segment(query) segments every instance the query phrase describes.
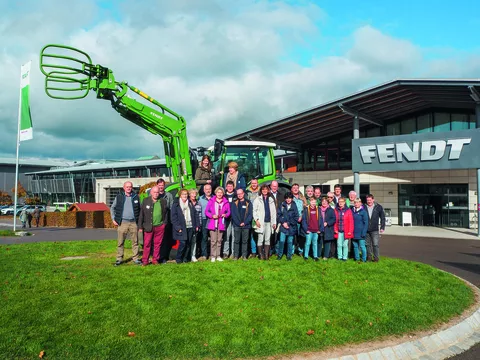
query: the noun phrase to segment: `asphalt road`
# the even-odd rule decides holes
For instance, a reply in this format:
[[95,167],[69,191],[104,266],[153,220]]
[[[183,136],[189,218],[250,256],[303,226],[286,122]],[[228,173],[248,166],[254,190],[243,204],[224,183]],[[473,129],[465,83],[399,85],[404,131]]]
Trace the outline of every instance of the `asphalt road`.
[[[422,262],[454,274],[468,281],[480,288],[480,240],[473,239],[471,240],[419,237],[383,235],[380,242],[381,255],[391,257]],[[8,244],[53,241],[96,240],[116,239],[116,230],[63,228],[33,228],[27,230],[32,232],[35,236],[7,238],[0,238],[0,244]],[[480,360],[480,343],[467,351],[450,359],[456,360]]]

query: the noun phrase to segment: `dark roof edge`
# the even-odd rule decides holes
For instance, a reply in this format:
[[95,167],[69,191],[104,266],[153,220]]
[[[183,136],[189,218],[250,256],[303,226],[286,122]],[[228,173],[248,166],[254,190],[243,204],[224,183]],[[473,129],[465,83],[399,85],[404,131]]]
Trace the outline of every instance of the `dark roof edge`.
[[268,128],[273,125],[277,125],[294,121],[298,118],[307,115],[314,114],[320,111],[335,107],[342,103],[345,103],[386,90],[393,87],[401,85],[419,86],[423,85],[438,86],[480,86],[480,78],[478,79],[397,79],[363,90],[354,93],[345,97],[334,100],[321,105],[310,108],[297,113],[292,114],[280,119],[272,121],[262,126],[234,135],[225,139],[226,140],[238,140],[256,131],[261,131]]

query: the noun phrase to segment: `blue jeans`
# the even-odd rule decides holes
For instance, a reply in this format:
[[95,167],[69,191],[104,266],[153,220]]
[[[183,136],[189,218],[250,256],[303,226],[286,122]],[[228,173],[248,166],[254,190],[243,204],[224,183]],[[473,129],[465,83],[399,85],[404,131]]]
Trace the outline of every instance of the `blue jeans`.
[[348,258],[348,253],[349,249],[348,245],[349,243],[348,239],[345,239],[343,231],[338,233],[337,245],[337,249],[338,259],[341,260],[347,260]]
[[359,246],[362,253],[362,261],[365,262],[366,262],[367,256],[366,243],[365,239],[353,239],[353,243],[354,257],[356,261],[360,260],[359,250]]
[[256,246],[256,242],[253,235],[253,231],[251,231],[251,252],[252,254],[256,254],[257,251]]
[[307,234],[306,235],[306,240],[304,252],[304,259],[308,259],[309,250],[310,248],[310,244],[312,244],[313,252],[313,256],[314,258],[318,258],[318,247],[317,249],[318,243],[318,238],[319,234],[315,232],[311,232]]
[[286,239],[287,241],[287,258],[291,258],[293,254],[293,244],[294,236],[292,235],[286,235],[285,233],[281,232],[280,233],[280,234],[278,242],[278,250],[277,254],[280,259],[283,255],[283,253],[285,242]]

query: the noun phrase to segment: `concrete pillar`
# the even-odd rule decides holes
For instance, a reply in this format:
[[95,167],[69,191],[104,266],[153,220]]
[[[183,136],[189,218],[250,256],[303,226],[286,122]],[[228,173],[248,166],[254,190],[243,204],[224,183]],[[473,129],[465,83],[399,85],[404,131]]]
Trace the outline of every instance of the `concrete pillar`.
[[[353,139],[359,139],[359,118],[355,115],[353,122]],[[359,172],[354,172],[354,190],[357,194],[358,197],[360,197],[360,185]],[[478,122],[478,117],[477,120]]]
[[[477,168],[477,234],[480,238],[480,168]],[[480,130],[480,103],[479,104],[477,101],[475,110],[476,112],[476,128]]]

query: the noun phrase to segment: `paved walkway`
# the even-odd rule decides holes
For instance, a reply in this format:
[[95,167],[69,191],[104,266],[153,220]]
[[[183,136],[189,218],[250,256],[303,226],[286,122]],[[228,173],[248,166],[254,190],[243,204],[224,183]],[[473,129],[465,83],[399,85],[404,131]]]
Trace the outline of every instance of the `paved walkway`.
[[[466,229],[446,229],[430,227],[410,227],[392,226],[387,228],[381,239],[380,246],[382,256],[394,257],[426,263],[454,274],[469,281],[475,286],[480,287],[480,238],[476,237],[476,232]],[[368,348],[359,346],[338,348],[331,351],[306,355],[302,354],[287,357],[291,359],[379,360],[388,359],[444,359],[452,357],[456,360],[480,360],[480,302],[476,307],[458,323],[451,324],[430,334],[409,338],[407,336],[384,343],[367,344]],[[95,229],[57,228],[33,228],[28,230],[35,235],[27,237],[18,237],[0,238],[0,244],[52,241],[94,240],[116,239],[116,230]],[[8,221],[0,221],[0,227],[11,228],[12,224]],[[480,299],[480,293],[477,293],[477,300]]]

